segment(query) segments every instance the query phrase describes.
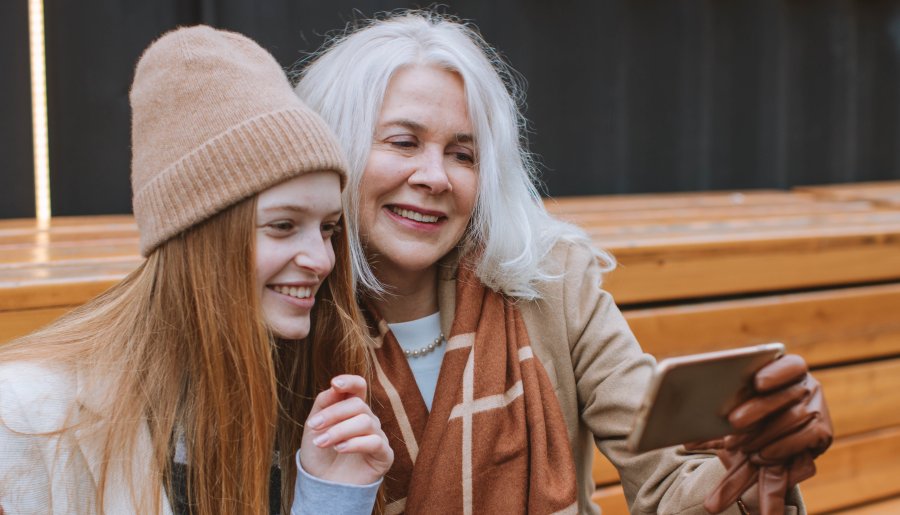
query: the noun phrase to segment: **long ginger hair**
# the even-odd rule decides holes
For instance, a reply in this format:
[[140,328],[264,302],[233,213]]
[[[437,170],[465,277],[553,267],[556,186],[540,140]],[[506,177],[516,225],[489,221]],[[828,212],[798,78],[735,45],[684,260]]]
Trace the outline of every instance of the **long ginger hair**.
[[[124,466],[126,477],[114,479],[130,486],[137,514],[161,512],[160,487],[171,492],[172,458],[176,440],[183,434],[188,457],[187,493],[193,515],[268,513],[270,468],[276,454],[282,471],[282,513],[289,513],[296,474],[292,456],[300,446],[303,426],[315,396],[336,373],[366,374],[367,366],[364,336],[353,290],[346,235],[334,234],[336,265],[317,295],[309,336],[303,341],[281,341],[270,334],[263,321],[255,272],[255,197],[238,204],[166,241],[126,278],[111,289],[47,327],[0,347],[0,363],[21,360],[62,366],[84,377],[103,409],[87,413],[75,402],[66,425],[52,434],[72,438],[76,427],[80,438],[87,431],[103,439],[97,498],[78,500],[89,511],[104,512],[104,489],[111,478],[110,463],[139,460],[133,451],[148,427],[152,450],[147,477],[160,479],[139,484]],[[134,470],[147,470],[141,462]]]

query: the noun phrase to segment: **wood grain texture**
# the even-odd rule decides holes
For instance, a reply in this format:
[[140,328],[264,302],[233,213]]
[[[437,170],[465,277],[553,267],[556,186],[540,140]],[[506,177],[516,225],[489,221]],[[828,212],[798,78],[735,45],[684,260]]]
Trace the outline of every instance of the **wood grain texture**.
[[814,374],[821,383],[828,403],[836,437],[840,438],[893,427],[900,427],[900,357],[894,359],[836,367],[818,371]]
[[801,354],[814,367],[863,359],[900,355],[900,284],[892,283],[878,286],[855,287],[713,302],[706,302],[645,309],[625,309],[624,314],[643,349],[659,358],[776,341],[785,343],[789,351]]
[[837,440],[830,449],[816,460],[818,474],[802,484],[804,498],[811,513],[818,513],[857,505],[862,502],[900,495],[900,435],[900,425],[891,428]]
[[797,192],[811,194],[824,199],[847,201],[852,200],[864,200],[880,206],[900,207],[900,181],[883,181],[881,182],[866,182],[850,184],[800,186],[793,189]]
[[807,204],[816,202],[816,195],[809,193],[759,189],[757,190],[740,190],[720,192],[653,193],[649,194],[568,196],[543,199],[547,210],[556,215],[575,213],[615,213],[625,211],[638,211],[687,208],[715,208],[739,206],[767,206]]
[[15,338],[29,333],[46,325],[66,313],[73,308],[65,307],[60,308],[53,308],[26,310],[8,311],[0,311],[0,345]]
[[[858,506],[867,502],[900,496],[900,459],[900,425],[887,429],[837,440],[828,451],[817,459],[817,475],[801,484],[801,489],[809,514],[831,513],[836,510]],[[598,488],[591,499],[603,509],[604,514],[628,514],[627,507],[621,485],[614,484]],[[870,507],[870,511],[857,512],[852,510],[846,513],[868,513],[888,514],[894,511],[876,511],[880,509],[893,508],[900,505],[900,501],[894,500],[883,505],[879,503]]]
[[900,497],[894,497],[869,503],[862,505],[840,510],[829,512],[832,515],[892,515],[900,514]]
[[716,238],[700,239],[690,242],[639,241],[607,246],[620,262],[620,266],[610,274],[604,285],[620,304],[695,298],[723,295],[743,294],[900,279],[900,225],[887,229],[873,229],[871,234],[854,234],[811,237],[802,233],[773,235],[766,239],[734,237],[731,241],[721,241]]
[[99,294],[118,282],[139,265],[140,261],[124,260],[105,263],[71,263],[51,267],[22,269],[10,274],[8,270],[0,269],[0,311],[79,305]]

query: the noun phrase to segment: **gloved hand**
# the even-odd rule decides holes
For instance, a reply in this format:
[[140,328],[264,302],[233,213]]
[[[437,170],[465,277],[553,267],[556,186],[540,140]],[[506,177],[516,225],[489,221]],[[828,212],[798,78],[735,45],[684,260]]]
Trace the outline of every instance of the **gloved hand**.
[[805,361],[799,355],[787,355],[767,365],[757,372],[754,379],[756,395],[732,410],[728,418],[737,433],[724,438],[687,446],[689,450],[714,449],[727,470],[726,476],[705,500],[704,506],[710,513],[720,513],[733,504],[755,483],[759,483],[759,505],[762,515],[783,514],[785,494],[793,486],[815,474],[814,459],[828,448],[833,438],[832,424],[819,382],[809,374]]

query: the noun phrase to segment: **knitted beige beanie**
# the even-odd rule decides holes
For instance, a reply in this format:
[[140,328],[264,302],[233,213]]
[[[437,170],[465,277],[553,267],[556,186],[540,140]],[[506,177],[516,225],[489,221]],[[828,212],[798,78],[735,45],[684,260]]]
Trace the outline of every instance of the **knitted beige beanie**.
[[286,75],[273,57],[253,41],[241,35],[204,26],[177,29],[164,35],[147,49],[138,62],[130,95],[132,111],[132,172],[133,210],[140,233],[141,253],[146,257],[162,242],[240,201],[286,180],[311,171],[336,171],[344,184],[346,164],[335,137],[322,119],[301,102],[293,92]]

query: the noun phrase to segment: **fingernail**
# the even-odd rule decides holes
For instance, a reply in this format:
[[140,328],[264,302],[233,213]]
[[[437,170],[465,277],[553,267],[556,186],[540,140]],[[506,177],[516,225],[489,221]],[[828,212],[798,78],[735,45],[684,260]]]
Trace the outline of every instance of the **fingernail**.
[[334,447],[337,451],[341,451],[345,449],[346,447],[346,443],[342,442],[334,446]]
[[346,382],[342,379],[335,379],[333,383],[336,386],[340,388],[343,388],[346,384]]
[[314,429],[319,428],[324,422],[324,421],[323,417],[317,415],[313,417],[308,421],[308,426],[309,426]]
[[329,439],[329,434],[325,433],[318,436],[313,439],[313,443],[318,446],[321,446],[327,443]]

